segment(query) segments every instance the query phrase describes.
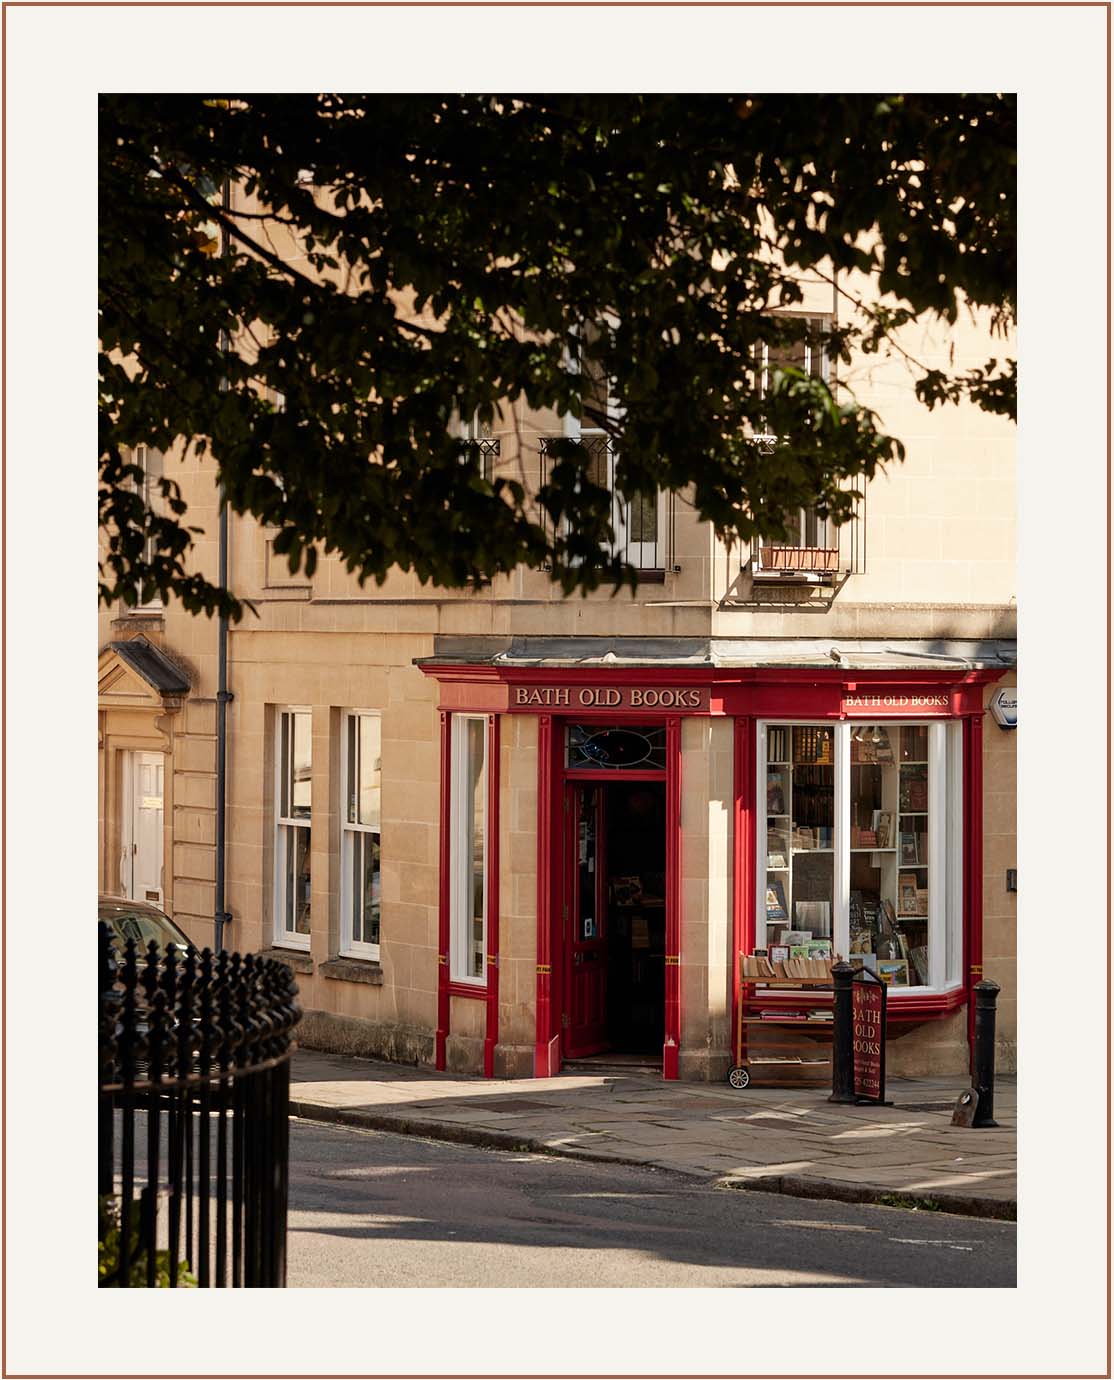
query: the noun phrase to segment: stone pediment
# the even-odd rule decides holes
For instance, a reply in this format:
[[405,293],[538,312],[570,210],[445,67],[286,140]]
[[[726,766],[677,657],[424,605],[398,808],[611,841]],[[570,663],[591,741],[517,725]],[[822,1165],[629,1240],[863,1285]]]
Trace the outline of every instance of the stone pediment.
[[158,648],[142,637],[110,643],[101,650],[98,666],[98,701],[101,708],[117,707],[175,709],[190,689],[189,682],[184,673]]

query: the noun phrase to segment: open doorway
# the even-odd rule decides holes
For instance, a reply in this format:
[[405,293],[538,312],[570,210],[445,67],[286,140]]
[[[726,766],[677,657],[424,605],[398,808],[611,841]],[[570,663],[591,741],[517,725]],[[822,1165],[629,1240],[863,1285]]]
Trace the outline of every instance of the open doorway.
[[568,1060],[606,1053],[660,1059],[664,1041],[666,901],[666,790],[664,780],[569,781],[566,790],[567,843],[563,1054]]

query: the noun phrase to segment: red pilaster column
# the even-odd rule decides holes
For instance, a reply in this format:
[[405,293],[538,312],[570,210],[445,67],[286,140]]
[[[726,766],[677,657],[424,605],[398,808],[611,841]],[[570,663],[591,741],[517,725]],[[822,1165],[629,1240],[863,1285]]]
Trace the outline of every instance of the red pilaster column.
[[499,959],[500,795],[501,768],[500,749],[500,718],[493,714],[487,719],[489,768],[487,808],[488,812],[487,907],[487,953],[486,957],[487,1003],[484,1054],[484,1076],[494,1076],[494,1053],[498,1038],[499,1012]]
[[449,898],[450,874],[451,753],[451,715],[443,710],[440,715],[441,731],[441,772],[439,870],[439,917],[437,1027],[435,1035],[435,1068],[444,1070],[446,1063],[446,1041],[449,1028],[449,956],[450,910]]
[[734,849],[733,939],[731,956],[732,1028],[733,1049],[739,1049],[740,991],[739,953],[752,951],[755,940],[755,877],[756,821],[755,808],[756,722],[752,716],[737,716],[735,720]]
[[555,1027],[552,916],[553,875],[560,862],[553,855],[559,844],[553,834],[553,720],[551,715],[540,715],[538,720],[537,859],[537,948],[535,1077],[549,1077],[560,1070],[560,1032]]
[[975,1010],[975,986],[983,977],[983,744],[982,740],[983,718],[981,713],[967,718],[965,739],[966,805],[965,851],[966,907],[965,923],[967,962],[966,974],[969,1051],[973,1062]]
[[663,1079],[676,1080],[679,1076],[679,1050],[681,1023],[680,998],[681,897],[681,720],[675,716],[666,720],[666,898],[665,929],[665,987]]

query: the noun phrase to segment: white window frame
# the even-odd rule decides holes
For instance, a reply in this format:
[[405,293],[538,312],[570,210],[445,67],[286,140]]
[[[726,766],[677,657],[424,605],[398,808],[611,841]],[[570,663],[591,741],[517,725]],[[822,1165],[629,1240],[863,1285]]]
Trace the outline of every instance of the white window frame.
[[[632,501],[621,496],[616,485],[617,454],[609,448],[606,482],[611,498],[611,523],[615,540],[607,546],[611,554],[624,553],[628,562],[640,570],[666,569],[668,554],[665,539],[667,515],[666,494],[659,488],[656,497],[656,519],[657,541],[649,542],[628,540],[627,530],[630,525],[630,512]],[[608,436],[608,431],[602,427],[583,425],[581,419],[565,412],[562,418],[562,435],[578,441]],[[619,422],[624,414],[610,391],[609,381],[606,409],[608,422]],[[566,353],[567,368],[575,375],[581,372],[580,352]],[[607,316],[609,326],[617,326],[617,318]],[[579,339],[580,331],[578,327],[574,333]]]
[[[166,454],[144,444],[138,444],[132,452],[132,463],[141,469],[144,477],[141,483],[137,482],[137,491],[147,512],[157,512],[152,493],[152,477],[150,471],[150,458],[152,454],[158,455],[162,465],[162,474],[165,475]],[[151,599],[136,606],[136,611],[161,610],[164,606],[161,597],[156,593]],[[149,537],[144,539],[143,559],[148,565],[152,561],[155,549],[153,538]]]
[[[381,944],[354,939],[352,880],[352,856],[356,834],[377,836],[381,848],[382,814],[381,803],[379,827],[348,821],[348,806],[353,790],[358,788],[358,762],[353,762],[349,750],[351,722],[357,721],[356,756],[360,754],[359,719],[376,719],[380,726],[380,754],[382,749],[382,716],[379,711],[347,710],[341,715],[341,795],[339,811],[341,830],[340,869],[340,954],[344,956],[379,961]],[[382,770],[378,769],[380,798],[382,802]],[[382,913],[380,909],[380,934],[382,925]]]
[[963,841],[963,725],[961,720],[890,719],[884,715],[836,721],[820,719],[770,719],[758,721],[755,784],[756,876],[755,899],[755,946],[767,948],[766,917],[767,847],[766,788],[768,728],[821,727],[832,728],[834,773],[832,953],[848,956],[850,940],[850,853],[847,844],[850,815],[850,732],[858,725],[875,723],[894,728],[927,726],[929,770],[929,914],[928,918],[929,984],[890,988],[889,997],[899,1001],[907,994],[941,993],[962,986],[964,856]]
[[[450,728],[450,812],[449,947],[450,981],[479,988],[487,987],[487,951],[489,917],[491,824],[490,797],[490,734],[486,715],[452,714]],[[470,973],[470,959],[473,947],[471,893],[473,855],[465,790],[469,781],[468,738],[467,725],[473,722],[482,724],[484,815],[481,976]]]
[[[782,548],[786,547],[831,549],[839,544],[837,531],[828,519],[821,519],[815,516],[812,509],[803,507],[798,510],[798,531],[795,539],[778,540],[761,538],[758,543],[758,569],[764,569],[761,554],[763,547]],[[822,337],[833,326],[834,318],[832,314],[783,312],[773,314],[808,321]],[[763,398],[765,398],[769,384],[770,363],[768,342],[762,340],[757,347],[760,353],[755,362]],[[817,376],[826,383],[831,383],[831,361],[826,351],[820,348],[817,352],[819,367]],[[804,352],[803,372],[811,375],[814,351],[811,334],[803,340]],[[816,538],[813,542],[807,539],[808,526],[811,520],[816,525]],[[763,439],[771,443],[776,441],[775,437],[766,435]]]
[[[274,715],[274,802],[273,807],[274,829],[274,864],[272,884],[273,910],[273,942],[275,946],[308,951],[311,946],[311,934],[302,934],[285,928],[287,904],[286,881],[286,868],[291,832],[296,829],[304,829],[309,835],[309,849],[312,850],[312,804],[310,819],[282,815],[284,761],[282,749],[282,725],[285,717],[303,714],[310,718],[311,776],[312,783],[312,712],[308,706],[277,706]],[[310,878],[312,887],[312,852]],[[289,794],[293,795],[293,780]],[[312,904],[310,913],[312,930]]]

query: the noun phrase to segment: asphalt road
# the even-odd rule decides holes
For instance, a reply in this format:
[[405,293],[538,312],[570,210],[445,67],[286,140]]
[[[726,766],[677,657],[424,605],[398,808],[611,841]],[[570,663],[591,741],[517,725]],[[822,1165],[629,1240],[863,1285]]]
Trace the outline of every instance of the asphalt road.
[[287,1285],[296,1287],[1014,1287],[1017,1233],[1012,1223],[718,1189],[667,1172],[460,1146],[292,1119]]

